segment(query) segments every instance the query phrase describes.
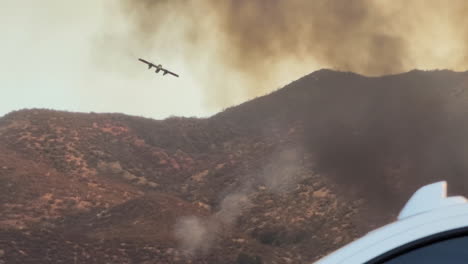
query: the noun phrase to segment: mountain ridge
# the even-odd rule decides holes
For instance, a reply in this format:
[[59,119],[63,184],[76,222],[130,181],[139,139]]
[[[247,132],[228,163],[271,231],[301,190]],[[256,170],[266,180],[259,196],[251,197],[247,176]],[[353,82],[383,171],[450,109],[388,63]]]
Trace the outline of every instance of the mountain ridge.
[[0,262],[43,263],[53,262],[186,263],[299,263],[310,262],[379,226],[394,220],[399,210],[415,189],[426,183],[441,179],[449,180],[450,192],[467,195],[468,191],[464,175],[467,169],[463,161],[468,124],[464,117],[467,109],[465,94],[468,87],[468,73],[445,71],[417,71],[382,77],[367,77],[352,73],[321,70],[308,75],[274,92],[228,109],[211,117],[203,119],[175,117],[158,120],[113,113],[91,114],[32,109],[12,112],[0,118],[0,238]]

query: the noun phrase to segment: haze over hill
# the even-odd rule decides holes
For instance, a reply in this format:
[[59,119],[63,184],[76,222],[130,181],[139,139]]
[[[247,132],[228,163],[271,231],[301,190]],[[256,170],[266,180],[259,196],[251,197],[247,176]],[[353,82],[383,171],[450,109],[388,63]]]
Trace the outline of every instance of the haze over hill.
[[188,263],[304,263],[312,261],[362,235],[369,230],[393,220],[412,192],[423,184],[442,179],[448,180],[451,193],[468,195],[466,155],[468,122],[465,116],[467,112],[468,72],[436,71],[418,71],[379,77],[367,77],[352,73],[321,70],[304,77],[270,94],[228,109],[209,118],[174,118],[155,120],[119,114],[85,114],[36,109],[16,111],[3,116],[0,123],[0,263]]
[[[412,0],[375,1],[371,0],[344,1],[338,0],[293,0],[287,1],[269,0],[201,0],[197,1],[177,0],[123,0],[99,2],[92,0],[75,1],[72,5],[59,0],[28,1],[4,0],[0,14],[0,29],[3,38],[0,43],[1,71],[0,86],[4,92],[0,98],[0,115],[22,108],[49,108],[85,112],[117,112],[160,119],[173,115],[207,117],[225,108],[270,92],[301,76],[324,67],[367,75],[378,76],[408,71],[412,69],[440,69],[463,70],[468,69],[468,31],[465,25],[468,8],[468,2],[464,0]],[[141,57],[163,66],[181,75],[177,80],[156,75],[138,61]]]

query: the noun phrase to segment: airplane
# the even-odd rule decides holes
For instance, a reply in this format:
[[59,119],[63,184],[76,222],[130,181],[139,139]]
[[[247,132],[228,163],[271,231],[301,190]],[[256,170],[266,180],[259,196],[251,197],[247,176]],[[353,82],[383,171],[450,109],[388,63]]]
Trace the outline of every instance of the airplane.
[[152,69],[150,68],[154,67],[156,68],[155,73],[160,73],[158,72],[163,71],[163,75],[170,74],[176,77],[178,77],[180,76],[168,70],[163,68],[161,64],[157,65],[154,64],[143,59],[139,58],[138,60],[148,65],[148,69]]

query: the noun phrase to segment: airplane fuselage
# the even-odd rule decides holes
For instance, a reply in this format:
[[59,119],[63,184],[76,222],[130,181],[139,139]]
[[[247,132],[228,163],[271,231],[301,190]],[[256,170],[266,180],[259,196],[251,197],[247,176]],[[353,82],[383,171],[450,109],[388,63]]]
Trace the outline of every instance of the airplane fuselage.
[[155,69],[156,67],[155,73],[159,73],[163,68],[161,64],[157,65],[154,65]]

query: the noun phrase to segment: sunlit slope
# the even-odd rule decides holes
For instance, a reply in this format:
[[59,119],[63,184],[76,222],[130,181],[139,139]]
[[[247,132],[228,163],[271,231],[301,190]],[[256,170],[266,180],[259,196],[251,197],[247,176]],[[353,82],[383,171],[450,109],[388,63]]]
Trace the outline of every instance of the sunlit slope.
[[376,227],[394,219],[399,209],[412,192],[421,185],[439,179],[448,179],[452,191],[467,195],[465,158],[467,124],[465,120],[468,74],[448,71],[414,71],[397,75],[370,78],[350,73],[321,70],[304,77],[275,92],[231,108],[208,119],[178,118],[155,120],[117,114],[73,113],[36,109],[13,112],[0,119],[0,250],[0,260],[6,263],[48,263],[52,262],[183,263],[270,263],[300,263],[316,259]]

